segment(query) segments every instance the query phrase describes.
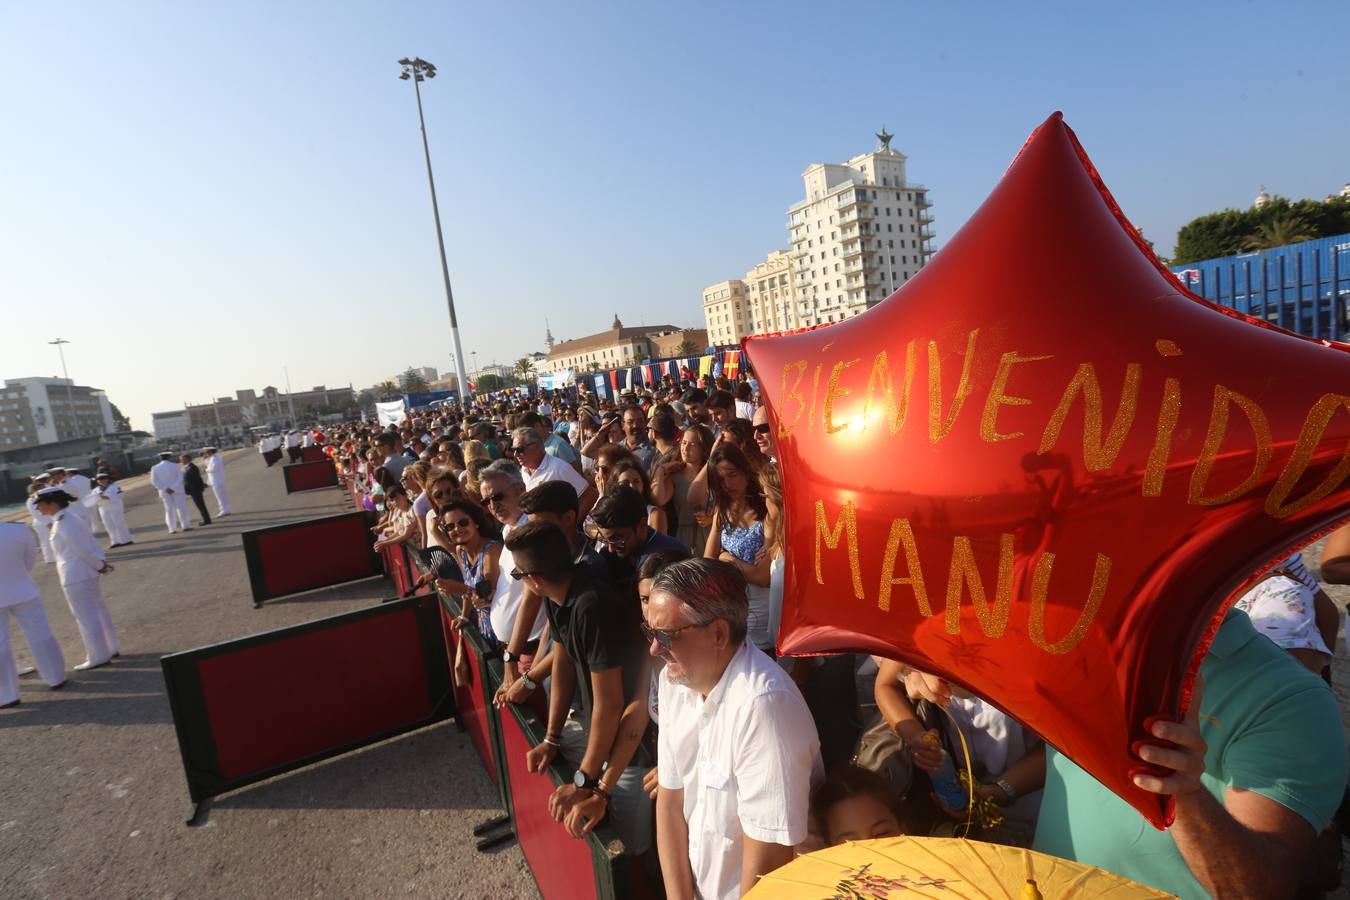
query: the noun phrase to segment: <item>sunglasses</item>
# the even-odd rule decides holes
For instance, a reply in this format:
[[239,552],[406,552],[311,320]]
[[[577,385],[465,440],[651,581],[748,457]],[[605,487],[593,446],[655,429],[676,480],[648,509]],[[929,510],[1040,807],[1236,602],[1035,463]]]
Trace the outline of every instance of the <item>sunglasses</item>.
[[706,627],[712,622],[685,625],[675,629],[653,629],[643,621],[640,626],[648,643],[655,641],[661,650],[662,655],[666,655],[671,652],[673,641],[683,632],[690,629]]
[[520,445],[518,446],[511,446],[510,451],[513,456],[518,456],[524,453],[531,445]]
[[626,548],[627,542],[626,538],[609,539],[602,537],[597,537],[597,542],[610,548],[612,551],[620,553]]
[[473,523],[471,519],[465,518],[446,523],[445,522],[447,528],[451,530],[466,528]]
[[753,429],[756,434],[767,434],[770,432],[771,428],[770,424],[766,423],[762,423],[753,426]]
[[520,580],[527,576],[534,575],[534,572],[524,571],[514,567],[509,574],[512,579],[516,580]]
[[506,498],[506,493],[499,491],[483,498],[483,502],[487,505],[493,505],[500,502]]
[[433,491],[431,495],[435,498],[439,498],[443,497],[450,496],[452,492],[443,490],[441,491]]

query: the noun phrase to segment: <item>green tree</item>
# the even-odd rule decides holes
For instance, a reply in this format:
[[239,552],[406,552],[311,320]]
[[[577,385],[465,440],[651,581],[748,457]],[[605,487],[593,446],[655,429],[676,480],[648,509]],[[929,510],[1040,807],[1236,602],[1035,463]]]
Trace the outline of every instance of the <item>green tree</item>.
[[515,361],[514,366],[514,370],[517,376],[523,381],[529,379],[534,367],[534,361],[529,357],[522,357]]
[[486,373],[479,376],[476,382],[476,390],[479,392],[488,392],[501,390],[506,386],[503,379],[498,375],[490,373]]
[[129,419],[121,412],[117,405],[110,403],[112,418],[113,416],[115,430],[122,431],[132,431]]
[[426,380],[418,373],[410,367],[400,377],[401,387],[405,393],[415,393],[427,391],[428,387]]
[[392,398],[401,394],[400,387],[391,380],[386,380],[374,386],[373,390],[379,399]]
[[1254,233],[1243,242],[1242,249],[1248,251],[1270,249],[1312,239],[1317,236],[1313,228],[1297,213],[1289,212],[1261,223]]
[[676,347],[676,355],[681,356],[691,356],[699,352],[702,348],[697,347],[692,341],[686,338]]

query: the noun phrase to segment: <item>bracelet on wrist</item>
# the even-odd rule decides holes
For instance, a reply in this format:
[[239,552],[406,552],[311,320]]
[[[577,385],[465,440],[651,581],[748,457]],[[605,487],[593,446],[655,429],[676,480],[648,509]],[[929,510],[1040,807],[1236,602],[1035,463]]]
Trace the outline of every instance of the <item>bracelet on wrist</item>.
[[557,749],[562,749],[559,741],[550,736],[545,736],[543,739],[543,743],[547,744]]

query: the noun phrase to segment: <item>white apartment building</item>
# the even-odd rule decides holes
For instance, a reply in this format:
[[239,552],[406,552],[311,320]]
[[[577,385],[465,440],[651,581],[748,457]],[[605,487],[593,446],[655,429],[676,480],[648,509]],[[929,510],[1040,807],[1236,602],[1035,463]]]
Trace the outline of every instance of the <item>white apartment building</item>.
[[103,390],[75,384],[73,380],[65,378],[30,377],[6,380],[0,391],[0,451],[103,435],[116,431],[110,404]]
[[907,181],[905,156],[889,146],[893,136],[882,130],[878,149],[855,157],[842,164],[813,164],[802,174],[806,199],[790,207],[788,222],[791,250],[773,252],[742,279],[721,282],[703,289],[703,299],[709,337],[714,344],[737,343],[744,335],[813,326],[855,316],[891,294],[919,271],[932,253],[933,221],[926,187]]

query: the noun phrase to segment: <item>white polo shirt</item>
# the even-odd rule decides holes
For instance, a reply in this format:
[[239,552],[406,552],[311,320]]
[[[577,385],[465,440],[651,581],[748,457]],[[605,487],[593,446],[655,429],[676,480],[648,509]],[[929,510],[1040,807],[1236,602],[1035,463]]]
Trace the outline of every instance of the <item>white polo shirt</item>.
[[573,486],[579,497],[590,484],[571,465],[545,452],[539,467],[532,472],[522,466],[521,471],[527,490],[546,482],[559,480],[567,482]]
[[807,838],[810,791],[824,777],[818,736],[808,708],[791,678],[763,652],[745,640],[706,699],[689,687],[671,683],[664,668],[659,681],[658,782],[663,789],[683,789],[683,810],[688,829],[690,862],[697,892],[705,900],[739,898],[744,837],[793,847]]

